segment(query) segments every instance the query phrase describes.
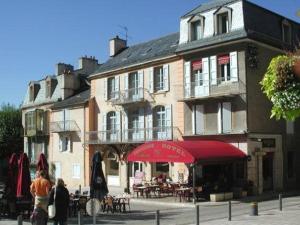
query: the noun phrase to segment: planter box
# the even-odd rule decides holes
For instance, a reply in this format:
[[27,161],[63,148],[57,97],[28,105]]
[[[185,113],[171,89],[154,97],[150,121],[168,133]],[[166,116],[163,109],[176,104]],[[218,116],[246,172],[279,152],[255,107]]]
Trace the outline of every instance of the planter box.
[[210,201],[214,202],[223,201],[224,199],[224,193],[217,193],[215,194],[210,194]]
[[233,199],[233,192],[228,192],[224,193],[224,200],[229,200]]

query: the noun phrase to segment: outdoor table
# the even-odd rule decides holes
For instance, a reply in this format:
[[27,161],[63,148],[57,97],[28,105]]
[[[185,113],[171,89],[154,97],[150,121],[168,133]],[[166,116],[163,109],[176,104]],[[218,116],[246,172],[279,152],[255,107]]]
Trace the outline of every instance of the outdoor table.
[[[126,212],[126,204],[128,204],[129,205],[128,197],[118,196],[114,196],[113,199],[117,202],[120,212]],[[127,201],[128,203],[126,203]]]
[[191,188],[186,187],[183,187],[179,188],[175,190],[176,194],[176,196],[179,196],[180,203],[181,202],[184,200],[186,201],[187,199],[189,202],[190,198],[190,191],[193,189]]
[[149,190],[147,186],[140,186],[135,188],[138,189],[141,191],[141,196],[144,196],[144,192],[146,196],[147,199],[148,197],[148,190]]

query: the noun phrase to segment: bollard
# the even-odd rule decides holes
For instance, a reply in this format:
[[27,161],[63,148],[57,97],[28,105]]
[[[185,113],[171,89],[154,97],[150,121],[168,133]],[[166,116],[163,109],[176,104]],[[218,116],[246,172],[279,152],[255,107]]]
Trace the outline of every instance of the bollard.
[[199,205],[196,205],[196,225],[199,225],[200,224],[199,211]]
[[279,210],[282,211],[282,194],[279,194]]
[[231,201],[228,201],[228,221],[231,221]]
[[20,215],[17,217],[18,225],[22,225],[23,223],[22,215]]
[[252,201],[251,206],[250,216],[258,216],[258,206],[257,202],[253,202]]
[[78,213],[78,225],[82,225],[83,224],[82,221],[82,215],[80,210]]
[[155,215],[156,221],[156,225],[160,225],[160,211],[158,210],[156,210],[156,217]]

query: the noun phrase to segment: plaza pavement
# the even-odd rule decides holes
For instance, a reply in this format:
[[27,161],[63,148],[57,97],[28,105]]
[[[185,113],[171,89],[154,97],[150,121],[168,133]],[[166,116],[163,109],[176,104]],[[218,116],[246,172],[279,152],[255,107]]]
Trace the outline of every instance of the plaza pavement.
[[[217,203],[203,202],[199,203],[200,207],[200,224],[207,225],[256,225],[260,224],[277,225],[300,225],[300,196],[285,197],[283,200],[283,211],[278,210],[278,199],[260,201],[258,205],[259,211],[259,216],[249,216],[250,208],[250,202],[254,199],[246,199],[242,202],[236,201],[232,201],[232,221],[228,221],[228,202],[223,202]],[[160,225],[195,225],[195,206],[191,204],[171,203],[151,200],[149,201],[142,199],[136,199],[132,201],[130,213],[101,213],[97,218],[97,224],[120,225],[120,224],[129,225],[155,225],[155,210],[160,210],[161,218]],[[0,225],[13,225],[17,224],[17,220],[10,220],[0,219]],[[83,224],[87,225],[92,224],[92,219],[89,217],[83,217]],[[77,218],[70,218],[68,224],[78,224]],[[29,221],[24,221],[23,225],[29,225]]]

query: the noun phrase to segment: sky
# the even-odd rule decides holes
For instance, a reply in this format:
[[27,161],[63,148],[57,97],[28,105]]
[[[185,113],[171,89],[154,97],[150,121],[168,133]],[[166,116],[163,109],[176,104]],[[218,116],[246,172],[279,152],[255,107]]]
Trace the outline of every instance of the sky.
[[[62,62],[74,65],[73,67],[78,68],[78,59],[83,56],[95,56],[101,64],[109,58],[108,44],[110,39],[118,35],[125,38],[124,26],[128,28],[128,46],[156,38],[168,34],[179,31],[179,17],[207,0],[53,0],[49,1],[43,0],[2,0],[0,9],[0,103],[8,103],[19,106],[22,102],[28,83],[33,80],[38,80],[55,73],[55,64]],[[299,22],[300,18],[296,15],[300,7],[300,0],[252,0],[250,1]]]

